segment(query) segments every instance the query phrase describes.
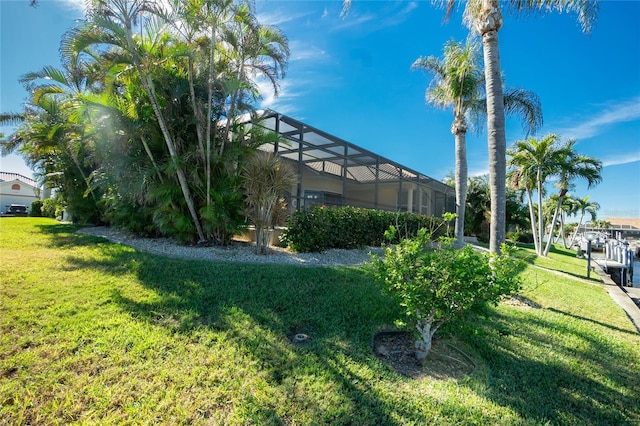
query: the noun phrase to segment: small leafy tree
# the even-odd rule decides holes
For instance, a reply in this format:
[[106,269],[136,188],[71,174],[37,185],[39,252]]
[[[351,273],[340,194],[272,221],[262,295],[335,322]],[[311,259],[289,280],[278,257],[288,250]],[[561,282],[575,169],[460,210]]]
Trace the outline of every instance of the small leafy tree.
[[508,247],[503,246],[501,255],[476,251],[469,245],[459,249],[453,247],[451,238],[442,238],[440,244],[434,244],[428,231],[423,228],[415,238],[402,240],[397,246],[386,249],[384,258],[372,256],[372,269],[377,281],[382,284],[387,291],[396,298],[416,327],[420,337],[416,342],[416,357],[421,363],[431,349],[433,336],[442,325],[460,316],[473,308],[485,303],[497,303],[502,296],[517,291],[519,284],[516,271],[518,263],[509,257]]
[[266,254],[270,238],[270,232],[276,224],[274,220],[277,216],[277,210],[281,208],[285,195],[297,181],[297,173],[290,165],[274,154],[257,151],[249,160],[242,173],[245,192],[246,214],[251,223],[255,226],[256,244],[256,254]]

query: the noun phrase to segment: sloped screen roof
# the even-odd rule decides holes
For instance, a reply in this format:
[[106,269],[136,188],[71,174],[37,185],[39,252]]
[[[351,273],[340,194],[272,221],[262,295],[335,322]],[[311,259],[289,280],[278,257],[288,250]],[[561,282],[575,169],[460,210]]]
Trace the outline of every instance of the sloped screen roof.
[[[276,150],[280,156],[302,163],[306,166],[317,171],[343,177],[349,180],[361,183],[382,182],[392,182],[400,179],[428,183],[436,189],[449,194],[453,189],[443,183],[339,138],[322,131],[285,115],[280,114],[274,111],[267,110],[259,113],[260,126],[280,134],[286,138],[286,143],[280,143]],[[266,146],[264,150],[273,150],[273,146]]]

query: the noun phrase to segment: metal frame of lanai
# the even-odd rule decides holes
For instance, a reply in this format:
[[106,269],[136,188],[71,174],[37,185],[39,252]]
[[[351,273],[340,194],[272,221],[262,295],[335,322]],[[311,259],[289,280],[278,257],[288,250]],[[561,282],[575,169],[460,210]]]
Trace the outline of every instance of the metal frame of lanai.
[[[253,121],[263,128],[278,133],[283,137],[283,141],[261,146],[261,150],[274,153],[292,163],[298,172],[298,181],[296,187],[292,188],[290,206],[296,210],[317,205],[327,205],[347,206],[394,211],[411,212],[433,216],[440,216],[445,212],[455,212],[455,193],[453,188],[437,180],[290,117],[270,110],[257,113],[258,119]],[[249,120],[245,120],[245,126],[253,125]]]

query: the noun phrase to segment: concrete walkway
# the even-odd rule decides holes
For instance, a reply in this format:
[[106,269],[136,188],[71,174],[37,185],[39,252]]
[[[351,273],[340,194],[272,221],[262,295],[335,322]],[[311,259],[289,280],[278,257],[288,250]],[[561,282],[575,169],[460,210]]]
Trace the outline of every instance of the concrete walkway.
[[640,288],[618,286],[600,267],[595,261],[594,270],[598,275],[605,286],[610,296],[626,313],[639,332],[640,332]]

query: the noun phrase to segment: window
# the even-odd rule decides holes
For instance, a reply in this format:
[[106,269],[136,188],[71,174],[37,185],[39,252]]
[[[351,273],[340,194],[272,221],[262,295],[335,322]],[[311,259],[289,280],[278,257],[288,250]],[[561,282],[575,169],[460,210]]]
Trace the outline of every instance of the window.
[[306,190],[304,194],[305,202],[305,207],[320,206],[342,206],[343,204],[342,196],[343,195],[324,191],[320,191]]
[[19,191],[21,188],[19,184],[15,183],[14,183],[11,188],[13,190]]

